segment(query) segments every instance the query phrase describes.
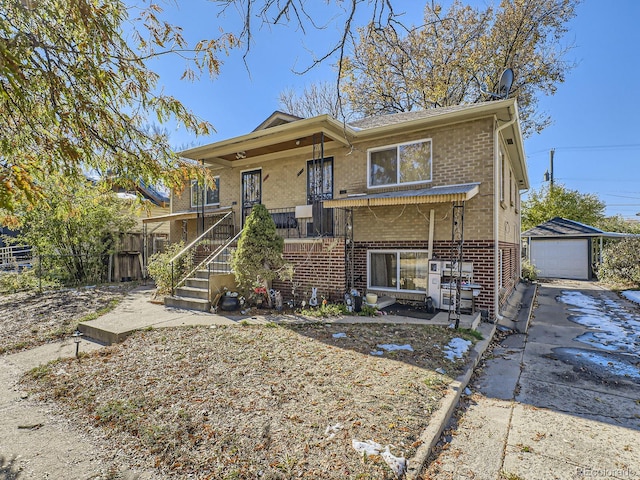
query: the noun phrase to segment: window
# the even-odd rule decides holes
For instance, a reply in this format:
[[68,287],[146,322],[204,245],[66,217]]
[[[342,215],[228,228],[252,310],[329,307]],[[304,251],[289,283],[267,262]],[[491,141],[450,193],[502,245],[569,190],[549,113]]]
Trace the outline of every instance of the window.
[[420,141],[375,149],[369,151],[368,170],[368,187],[379,187],[430,182],[432,178],[432,145],[431,140],[420,140]]
[[500,192],[499,190],[500,198],[500,202],[504,204],[505,196],[505,163],[504,154],[501,150],[500,155],[500,162],[499,166],[500,170],[499,174],[500,174],[499,184]]
[[427,284],[428,260],[429,256],[427,251],[368,251],[368,287],[387,290],[414,292],[426,292]]
[[514,207],[514,187],[512,171],[510,169],[509,172],[509,189],[510,205]]
[[[204,206],[215,205],[219,205],[220,202],[219,197],[219,177],[215,177],[214,181],[215,183],[214,188],[206,188],[206,198],[204,198]],[[197,180],[192,180],[191,185],[191,206],[195,208],[195,207],[202,206],[203,202],[203,190],[199,184]]]

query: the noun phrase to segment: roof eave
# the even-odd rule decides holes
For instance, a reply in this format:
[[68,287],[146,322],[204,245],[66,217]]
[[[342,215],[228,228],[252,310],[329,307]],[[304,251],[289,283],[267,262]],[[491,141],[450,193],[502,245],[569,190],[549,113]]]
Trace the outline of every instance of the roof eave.
[[431,127],[462,122],[471,119],[487,117],[495,115],[497,110],[507,108],[515,103],[515,99],[509,99],[479,104],[477,106],[471,105],[467,108],[453,111],[437,115],[429,116],[407,121],[357,130],[357,135],[358,139],[366,139],[372,136],[376,137],[381,136],[390,135],[399,131],[405,131],[415,129],[421,129],[427,126]]
[[324,133],[337,142],[345,146],[350,145],[350,140],[355,134],[355,130],[326,114],[261,130],[254,131],[247,134],[179,152],[179,156],[194,160],[213,160],[225,155],[232,154],[239,151],[245,151],[271,145],[275,143],[284,142],[315,133]]
[[526,162],[526,155],[524,149],[524,141],[522,136],[522,132],[520,124],[520,119],[517,101],[513,100],[513,105],[507,109],[510,115],[515,116],[516,122],[509,127],[514,141],[514,145],[516,153],[515,165],[516,169],[516,173],[521,178],[516,178],[519,190],[527,190],[530,188],[530,184]]

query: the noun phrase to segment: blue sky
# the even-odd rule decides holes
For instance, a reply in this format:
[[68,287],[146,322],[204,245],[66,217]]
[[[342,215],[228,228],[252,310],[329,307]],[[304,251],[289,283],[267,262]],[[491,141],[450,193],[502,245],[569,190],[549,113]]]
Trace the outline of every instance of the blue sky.
[[[638,219],[640,209],[640,56],[637,49],[640,44],[640,0],[585,0],[578,8],[566,39],[575,46],[566,59],[578,63],[553,97],[540,97],[539,108],[553,118],[553,125],[525,140],[525,146],[531,186],[537,189],[544,184],[544,172],[549,169],[549,150],[555,148],[554,181],[582,193],[594,193],[607,204],[606,214]],[[219,78],[212,80],[204,74],[197,82],[180,81],[182,62],[162,60],[150,66],[160,74],[165,93],[174,95],[195,113],[215,125],[216,133],[206,138],[195,138],[180,130],[171,132],[172,144],[181,147],[209,143],[250,132],[278,107],[278,94],[286,88],[293,87],[299,90],[314,81],[335,81],[335,74],[329,62],[302,76],[293,71],[305,69],[313,55],[323,54],[339,34],[329,16],[336,11],[325,7],[320,11],[327,16],[321,22],[328,26],[323,30],[302,32],[287,26],[274,26],[257,30],[245,66],[241,51],[233,51],[224,61]],[[220,28],[238,26],[238,15],[232,10],[220,18],[211,4],[181,1],[178,10],[172,12],[171,20],[196,36],[205,37]],[[419,23],[425,0],[393,0],[397,11],[406,11],[406,23]],[[482,6],[487,2],[472,0],[471,4]]]

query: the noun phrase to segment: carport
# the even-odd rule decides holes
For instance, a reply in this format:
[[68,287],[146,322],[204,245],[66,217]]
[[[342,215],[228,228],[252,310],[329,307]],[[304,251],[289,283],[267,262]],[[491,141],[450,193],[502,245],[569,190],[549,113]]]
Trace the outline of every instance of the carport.
[[538,271],[538,276],[545,278],[558,278],[588,280],[592,279],[594,275],[594,266],[600,263],[602,258],[602,248],[604,238],[620,238],[626,236],[625,234],[604,231],[581,223],[559,217],[547,221],[522,233],[523,245],[523,254]]

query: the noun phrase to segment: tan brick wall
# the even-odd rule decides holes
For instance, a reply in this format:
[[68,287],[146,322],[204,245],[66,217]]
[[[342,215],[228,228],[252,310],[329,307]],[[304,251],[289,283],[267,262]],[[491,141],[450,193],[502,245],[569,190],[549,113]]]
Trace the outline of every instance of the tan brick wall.
[[[517,284],[520,278],[521,264],[519,245],[520,245],[520,195],[510,159],[505,157],[503,180],[503,199],[499,202],[498,213],[498,236],[499,248],[502,252],[502,287],[498,293],[499,297],[499,305],[502,306]],[[502,151],[506,152],[505,146],[501,145]]]
[[172,191],[171,198],[171,212],[173,213],[191,211],[190,200],[190,191],[188,186],[184,191],[176,193]]
[[[428,184],[394,188],[398,190],[465,183],[480,182],[479,194],[465,204],[465,238],[488,239],[493,238],[493,161],[494,151],[491,118],[463,124],[413,133],[408,136],[394,136],[365,145],[357,145],[349,156],[348,161],[338,163],[336,167],[336,192],[347,189],[347,194],[380,192],[394,189],[366,189],[367,148],[423,139],[432,139],[433,166],[432,171],[433,181]],[[429,209],[435,208],[435,239],[446,239],[451,237],[451,204],[419,205],[421,206],[365,207],[357,208],[354,220],[354,232],[358,241],[395,238],[419,239],[423,232],[428,232]],[[336,198],[347,196],[337,194]]]

